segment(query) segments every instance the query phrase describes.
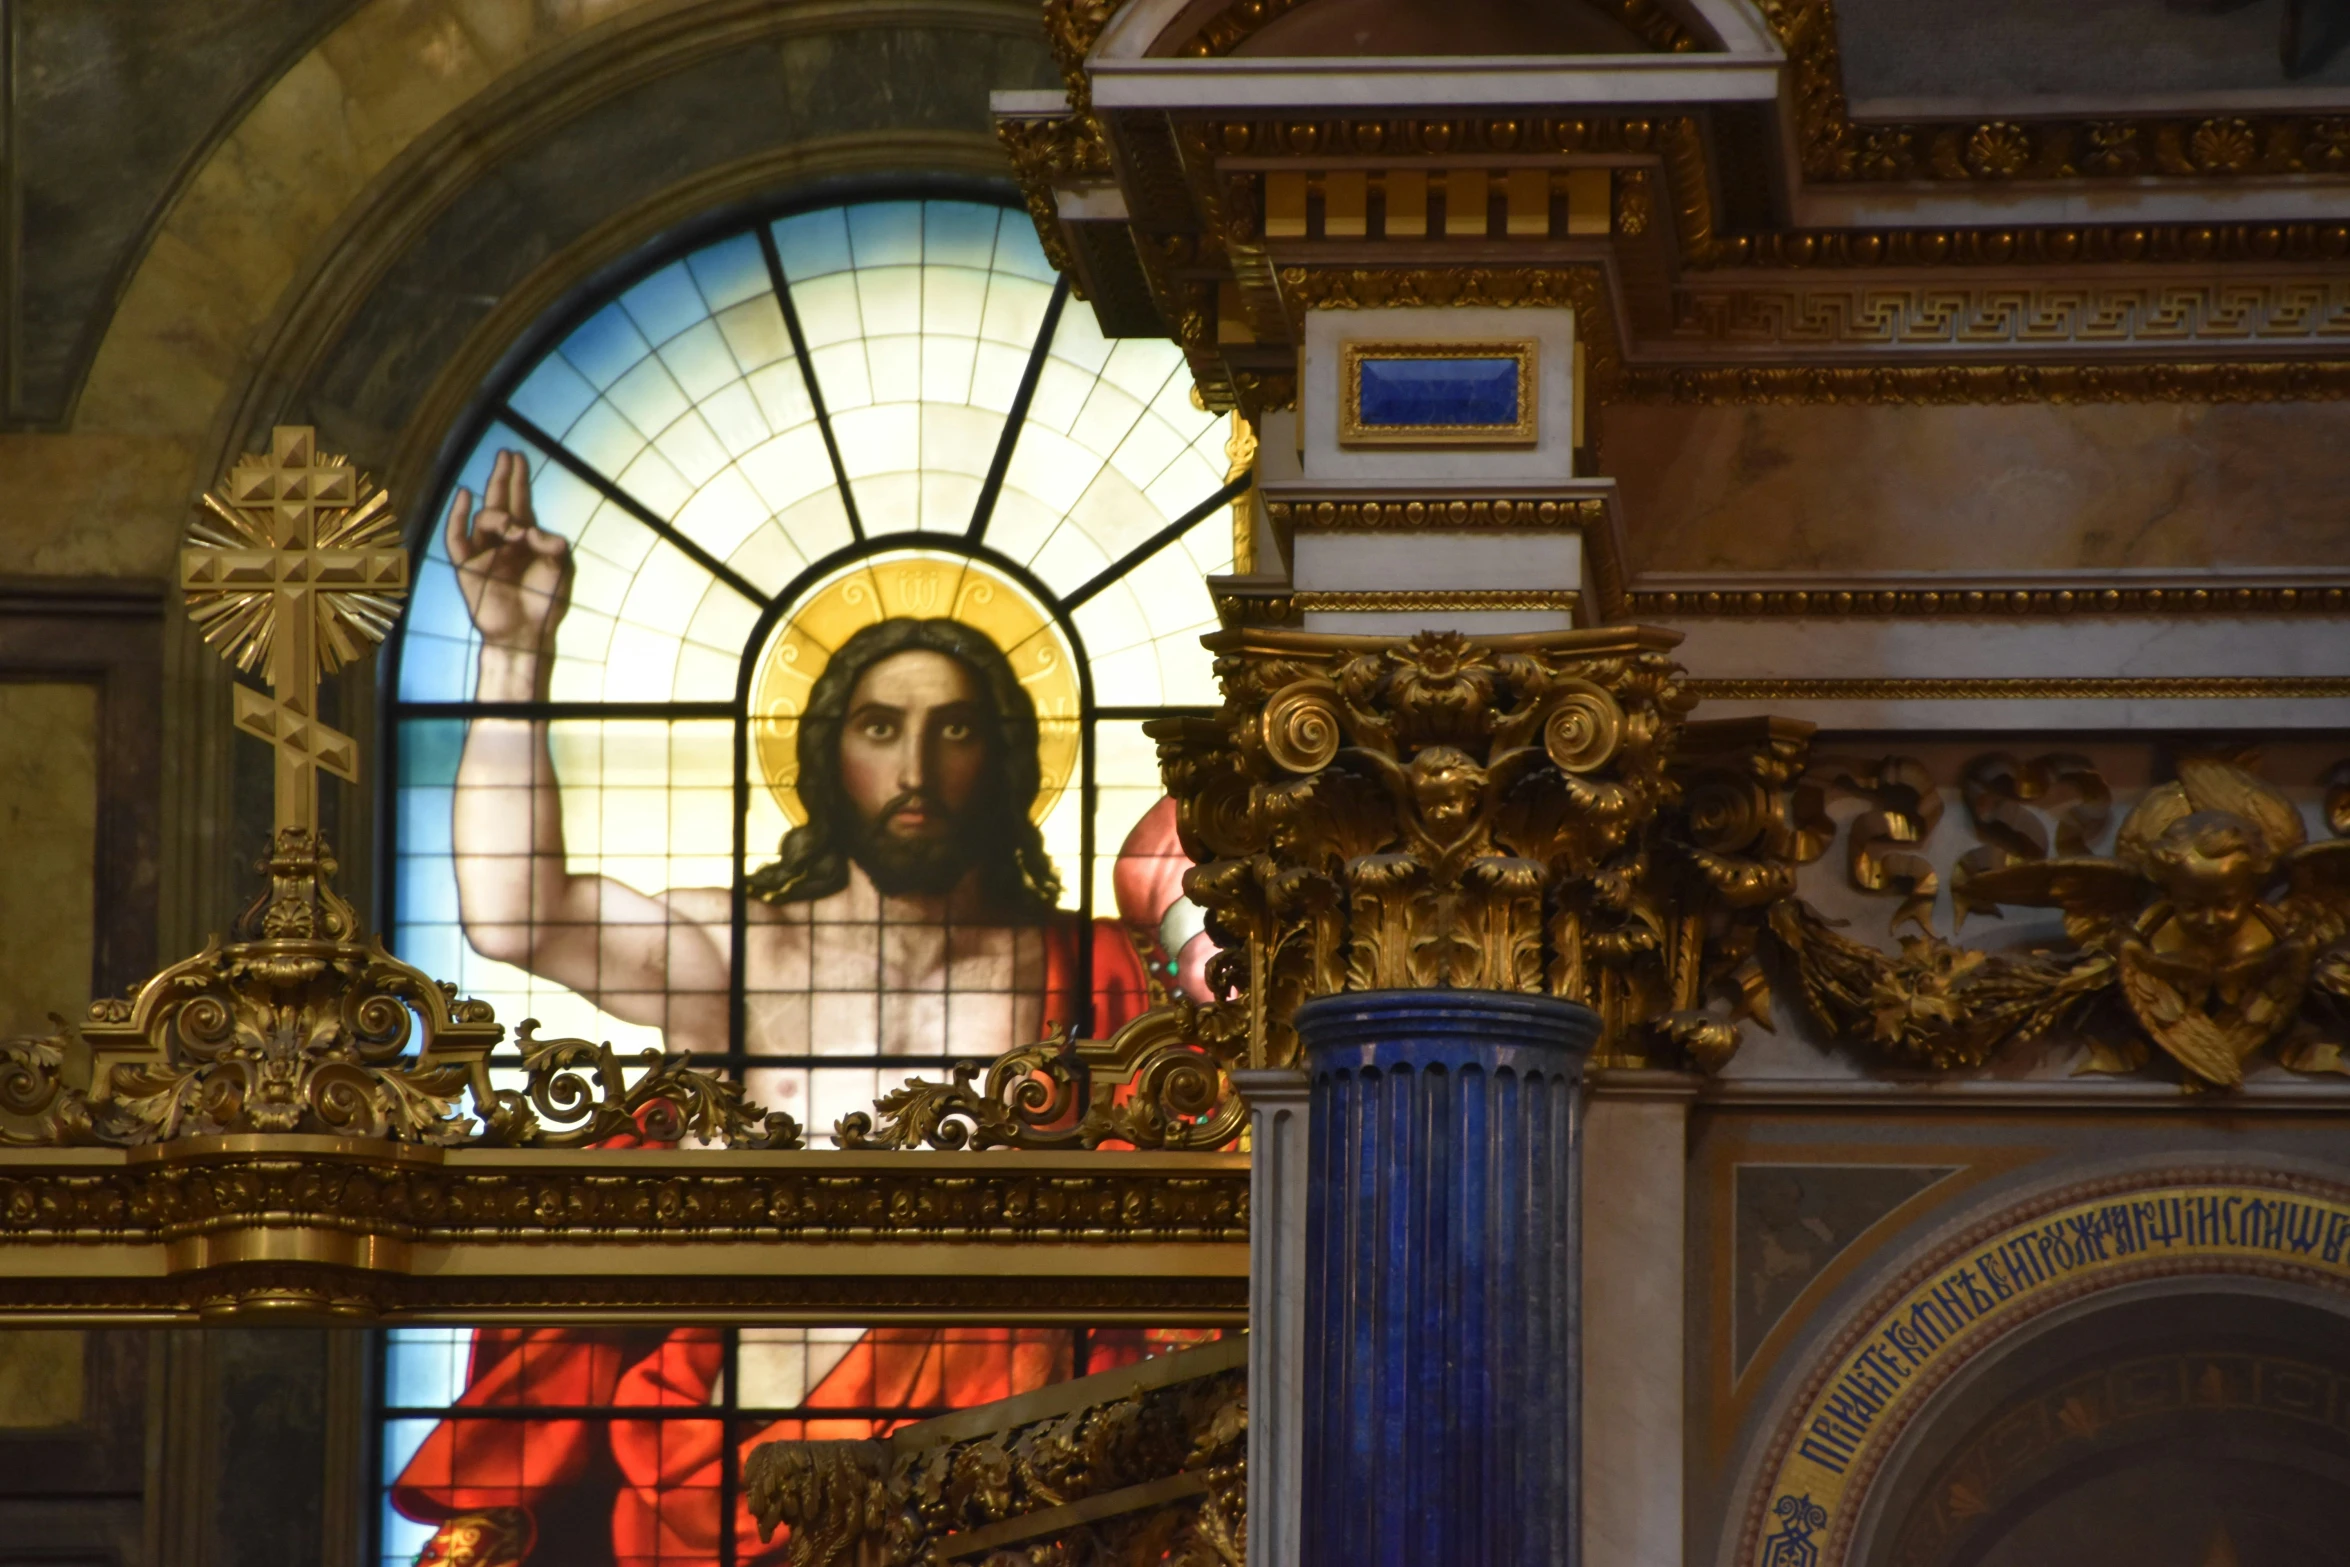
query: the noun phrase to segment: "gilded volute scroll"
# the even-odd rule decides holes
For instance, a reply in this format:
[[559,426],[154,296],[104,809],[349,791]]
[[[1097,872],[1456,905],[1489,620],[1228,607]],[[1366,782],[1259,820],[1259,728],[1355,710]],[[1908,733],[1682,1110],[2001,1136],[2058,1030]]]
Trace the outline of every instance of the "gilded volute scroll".
[[268,454],[241,457],[189,532],[180,574],[192,621],[238,669],[265,671],[272,694],[236,687],[236,726],[271,745],[276,765],[274,838],[259,867],[265,886],[229,933],[119,998],[103,998],[54,1037],[0,1043],[0,1142],[140,1147],[205,1136],[294,1133],[411,1144],[575,1147],[626,1131],[668,1142],[689,1135],[771,1149],[800,1146],[797,1124],[746,1103],[738,1085],[651,1050],[626,1064],[608,1046],[577,1039],[537,1040],[532,1020],[520,1027],[522,1085],[494,1085],[488,1058],[505,1033],[488,1008],[388,953],[333,885],[337,864],[318,827],[318,772],[357,777],[357,744],[319,717],[320,677],[362,656],[387,630],[408,585],[408,560],[385,496],[344,459],[319,452],[310,428],[279,427]]
[[1471,639],[1436,631],[1401,641],[1246,628],[1211,637],[1226,703],[1216,717],[1161,720],[1152,726],[1194,869],[1187,884],[1223,948],[1211,975],[1233,998],[1222,1026],[1246,1037],[1249,1065],[1287,1065],[1297,1053],[1290,1017],[1304,999],[1362,989],[1454,987],[1561,996],[1594,1006],[1606,1024],[1603,1058],[1622,1064],[1719,1065],[1735,1047],[1739,1014],[1753,1015],[1762,984],[1753,966],[1761,909],[1792,891],[1786,789],[1800,769],[1806,725],[1690,725],[1670,632],[1639,628]]

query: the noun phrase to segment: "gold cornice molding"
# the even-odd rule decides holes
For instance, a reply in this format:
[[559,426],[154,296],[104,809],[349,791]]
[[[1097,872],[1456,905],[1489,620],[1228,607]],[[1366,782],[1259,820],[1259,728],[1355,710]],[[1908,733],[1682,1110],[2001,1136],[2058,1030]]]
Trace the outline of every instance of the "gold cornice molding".
[[[1487,103],[1412,113],[1091,111],[1084,56],[1114,8],[1056,0],[1057,37],[1074,111],[1012,114],[1002,125],[1047,246],[1088,253],[1087,276],[1120,296],[1112,312],[1131,332],[1154,311],[1186,353],[1209,404],[1255,411],[1286,403],[1300,310],[1349,305],[1512,301],[1430,294],[1426,280],[1459,273],[1562,276],[1591,262],[1590,321],[1612,328],[1611,363],[1593,366],[1592,407],[1618,400],[2014,402],[2329,400],[2350,375],[2350,302],[2331,274],[2350,253],[2350,221],[2014,222],[1797,230],[1763,215],[1728,233],[1715,186],[1725,175],[1717,141],[1770,134],[1755,110],[1722,103],[1674,112],[1558,113],[1555,105]],[[1845,109],[1830,0],[1774,0],[1765,8],[1793,63],[1799,162],[1830,179],[2095,182],[2221,181],[2244,176],[2350,184],[2350,115],[2079,120],[2079,156],[2057,122],[1934,128],[1923,174],[1884,163],[1909,131],[1852,125]],[[1505,171],[1545,171],[1550,206],[1511,190],[1506,223],[1429,233],[1424,206],[1439,183]],[[1116,183],[1125,201],[1120,215],[1060,219],[1059,189]],[[1893,381],[1854,385],[1855,359],[1889,357],[1912,358]],[[1389,239],[1382,218],[1394,182],[1408,178],[1409,232]],[[1260,24],[1283,7],[1234,7],[1231,29]],[[1344,223],[1333,230],[1328,202],[1345,175]],[[1279,224],[1268,223],[1268,182],[1283,182]],[[1195,40],[1194,55],[1229,48],[1233,36]]]
[[1275,525],[1299,532],[1405,531],[1459,529],[1510,531],[1578,531],[1602,526],[1606,516],[1605,502],[1594,498],[1562,500],[1518,497],[1464,496],[1432,493],[1404,497],[1391,490],[1380,499],[1295,498],[1266,500],[1268,516]]
[[1998,678],[1796,678],[1688,678],[1683,687],[1697,699],[1717,701],[2125,700],[2350,699],[2350,677],[2162,676],[2082,677],[2058,676]]
[[1836,281],[1818,284],[1778,280],[1675,285],[1667,339],[1743,350],[1887,347],[1922,351],[2083,346],[2251,351],[2269,356],[2294,345],[2339,351],[2350,342],[2350,287],[2336,274],[2305,273],[2280,277],[2164,279],[2143,274],[2134,278],[2049,281],[2028,277],[1900,282]]
[[1854,122],[1849,111],[1832,0],[1759,0],[1760,8],[1789,56],[1801,168],[1806,178],[1828,182],[2194,180],[2350,174],[2350,117],[2340,113],[2017,116],[1936,122]]
[[152,1149],[9,1150],[0,1169],[0,1320],[187,1320],[224,1315],[376,1320],[800,1320],[1059,1321],[1108,1315],[1123,1321],[1236,1321],[1245,1310],[1248,1159],[1240,1154],[820,1152],[443,1149],[311,1136],[189,1137]]
[[[1525,632],[1478,637],[1470,647],[1480,654],[1542,654],[1571,659],[1606,658],[1637,660],[1645,655],[1669,653],[1684,641],[1683,632],[1669,628],[1637,625],[1614,625],[1566,632]],[[1407,652],[1393,637],[1309,632],[1266,627],[1221,629],[1202,638],[1202,643],[1219,656],[1256,661],[1327,660],[1355,652],[1404,658]],[[1672,680],[1683,689],[1689,684],[1676,670]]]
[[[1379,117],[1206,117],[1195,128],[1199,146],[1225,171],[1258,173],[1275,168],[1366,169],[1375,189],[1389,167],[1595,166],[1615,171],[1611,233],[1620,241],[1652,234],[1659,177],[1670,203],[1677,264],[1688,271],[1956,268],[2180,270],[2203,266],[2324,267],[2350,256],[2350,220],[1936,223],[1825,228],[1783,227],[1733,233],[1718,230],[1712,187],[1716,178],[1708,125],[1693,115],[1555,115],[1538,105],[1483,106],[1471,113]],[[1442,246],[1442,236],[1407,242]]]
[[2129,362],[2110,364],[1967,364],[1955,365],[1626,367],[1605,389],[1594,386],[1594,395],[1605,402],[1656,405],[1735,406],[1767,403],[1925,406],[2023,404],[2331,402],[2350,397],[2350,359]]
[[1288,596],[1296,612],[1387,612],[1412,613],[1536,611],[1576,612],[1582,596],[1575,590],[1462,589],[1458,590],[1297,590]]
[[[1707,133],[1693,117],[1571,120],[1501,113],[1445,120],[1185,121],[1155,158],[1149,221],[1062,223],[1056,202],[1081,128],[1070,117],[1002,121],[1038,230],[1063,261],[1074,229],[1091,234],[1102,257],[1128,248],[1139,265],[1121,310],[1154,309],[1184,350],[1209,406],[1261,411],[1294,398],[1291,353],[1307,309],[1442,305],[1576,305],[1593,355],[1587,384],[1594,409],[1615,402],[1904,402],[1925,403],[2334,400],[2350,382],[2350,300],[2326,268],[2350,253],[2350,223],[2072,226],[1718,234]],[[1319,238],[1265,238],[1263,169],[1412,162],[1428,165],[1569,162],[1615,167],[1607,222],[1599,234],[1535,237]],[[1803,270],[2007,272],[1920,280],[1788,276]],[[1890,353],[1918,361],[1880,370],[1848,361]],[[1561,243],[1593,260],[1557,263]],[[2078,281],[2029,276],[2033,268],[2076,274]],[[1113,177],[1107,152],[1086,181]]]
[[1700,618],[1942,618],[1961,617],[2058,618],[2100,616],[2340,616],[2350,609],[2350,586],[2327,584],[2305,587],[2213,585],[2208,579],[2151,585],[2102,585],[2090,580],[2058,587],[2036,584],[1953,585],[1941,588],[1875,586],[1864,583],[1816,587],[1734,586],[1663,589],[1637,586],[1627,597],[1627,610],[1633,617]]
[[[1632,619],[1625,589],[1626,579],[1619,532],[1612,519],[1608,500],[1598,496],[1515,495],[1389,490],[1376,499],[1354,494],[1315,494],[1311,486],[1287,482],[1265,494],[1266,516],[1283,547],[1297,534],[1414,531],[1578,532],[1582,537],[1599,619],[1612,624]],[[1214,591],[1229,620],[1266,619],[1283,624],[1302,606],[1285,586],[1276,592],[1240,579],[1219,579]]]
[[[1962,268],[2068,269],[2082,267],[2189,269],[2214,265],[2324,267],[2350,256],[2350,223],[2320,220],[2017,225],[2003,224],[1782,230],[1714,238],[1710,229],[1682,228],[1687,267],[1696,272],[1733,269]],[[1689,172],[1704,176],[1702,161]]]

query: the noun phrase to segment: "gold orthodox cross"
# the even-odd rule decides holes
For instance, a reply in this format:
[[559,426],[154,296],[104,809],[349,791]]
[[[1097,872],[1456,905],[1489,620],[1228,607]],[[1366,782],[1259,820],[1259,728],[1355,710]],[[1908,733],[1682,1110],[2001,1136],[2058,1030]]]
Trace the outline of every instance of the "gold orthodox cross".
[[279,426],[273,431],[270,454],[242,456],[224,481],[226,494],[208,493],[181,555],[181,583],[192,618],[206,640],[245,672],[265,663],[268,696],[241,684],[235,690],[235,726],[272,744],[275,755],[275,827],[316,833],[320,768],[351,782],[357,779],[356,741],[319,719],[319,682],[384,637],[408,588],[409,564],[387,498],[343,458],[317,453],[313,428]]

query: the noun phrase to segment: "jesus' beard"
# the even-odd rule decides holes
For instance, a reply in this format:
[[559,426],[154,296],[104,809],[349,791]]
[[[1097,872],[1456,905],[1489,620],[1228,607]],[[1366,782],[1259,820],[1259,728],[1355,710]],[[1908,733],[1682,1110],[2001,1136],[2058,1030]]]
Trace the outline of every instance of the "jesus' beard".
[[[848,847],[851,858],[862,868],[882,896],[942,896],[954,890],[974,866],[974,848],[966,816],[949,814],[941,804],[926,796],[906,793],[888,803],[874,820],[857,819],[851,827]],[[926,816],[944,823],[944,832],[907,838],[889,832],[887,822],[902,809],[917,804]]]

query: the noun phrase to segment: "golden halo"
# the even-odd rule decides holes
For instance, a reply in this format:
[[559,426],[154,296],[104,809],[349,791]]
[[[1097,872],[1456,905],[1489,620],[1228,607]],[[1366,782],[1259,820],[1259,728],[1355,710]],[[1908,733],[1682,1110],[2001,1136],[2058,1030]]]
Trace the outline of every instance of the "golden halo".
[[752,739],[758,764],[785,817],[796,827],[808,819],[798,788],[797,730],[812,688],[834,652],[859,630],[892,617],[953,619],[989,637],[1004,652],[1037,711],[1040,786],[1030,817],[1041,824],[1070,782],[1079,757],[1079,679],[1073,656],[1045,607],[1008,579],[965,557],[910,550],[856,563],[811,591],[777,629],[763,653],[752,695]]

